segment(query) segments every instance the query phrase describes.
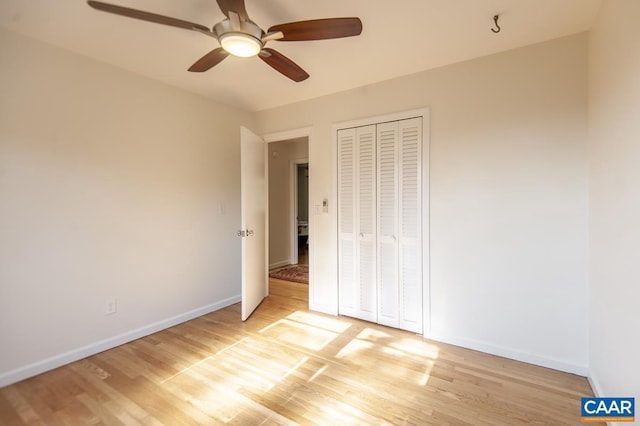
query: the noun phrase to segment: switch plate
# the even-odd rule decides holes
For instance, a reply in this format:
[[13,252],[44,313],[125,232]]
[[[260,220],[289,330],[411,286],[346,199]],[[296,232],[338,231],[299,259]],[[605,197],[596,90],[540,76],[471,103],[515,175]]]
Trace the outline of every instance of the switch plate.
[[105,300],[105,315],[111,315],[116,313],[117,307],[116,302],[116,298],[114,297],[110,297],[106,299]]

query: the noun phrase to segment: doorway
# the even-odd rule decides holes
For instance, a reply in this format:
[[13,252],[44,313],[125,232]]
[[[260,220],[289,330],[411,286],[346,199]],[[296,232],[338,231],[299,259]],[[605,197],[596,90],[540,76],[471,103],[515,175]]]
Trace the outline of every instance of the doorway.
[[308,159],[295,159],[292,164],[293,185],[290,199],[292,200],[291,206],[295,209],[290,216],[294,219],[289,226],[293,228],[291,246],[292,257],[290,263],[297,264],[308,265],[309,213],[309,198],[308,194],[309,184],[309,170]]
[[305,136],[286,139],[269,140],[267,156],[268,160],[269,236],[269,253],[268,258],[270,277],[276,277],[298,283],[309,284],[310,245],[311,227],[309,212],[309,138]]

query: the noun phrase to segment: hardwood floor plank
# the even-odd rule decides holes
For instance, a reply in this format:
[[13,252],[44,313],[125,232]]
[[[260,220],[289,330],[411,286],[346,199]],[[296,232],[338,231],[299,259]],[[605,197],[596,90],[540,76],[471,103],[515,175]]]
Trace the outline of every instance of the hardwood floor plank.
[[75,380],[82,386],[84,385],[87,390],[87,394],[92,396],[94,400],[100,403],[108,404],[110,411],[118,413],[118,417],[131,417],[141,424],[156,425],[163,424],[149,414],[145,409],[134,402],[125,395],[128,389],[117,390],[105,382],[105,378],[101,375],[93,374],[91,370],[81,366],[79,362],[69,364],[68,368],[77,374]]
[[1,419],[8,424],[29,424],[33,425],[40,424],[44,424],[29,402],[23,398],[16,386],[11,386],[0,389],[0,419]]
[[271,279],[270,295],[246,322],[241,322],[239,304],[234,305],[13,385],[0,389],[0,425],[66,425],[73,424],[136,425],[194,425],[198,424],[279,425],[350,424],[453,425],[578,424],[580,397],[594,395],[585,378],[424,339],[411,333],[344,317],[337,317],[307,311],[308,285]]
[[[50,407],[46,398],[49,396],[46,390],[40,382],[41,376],[37,376],[33,378],[13,385],[15,391],[20,397],[30,408],[35,415],[43,424],[62,425],[62,424],[55,415],[54,411]],[[34,423],[35,424],[41,423],[39,421]]]

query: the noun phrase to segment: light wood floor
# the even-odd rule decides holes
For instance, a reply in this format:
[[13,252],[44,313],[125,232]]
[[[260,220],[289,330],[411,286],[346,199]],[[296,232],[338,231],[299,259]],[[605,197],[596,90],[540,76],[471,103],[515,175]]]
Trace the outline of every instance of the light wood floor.
[[584,378],[426,340],[413,334],[343,317],[331,317],[306,310],[308,285],[271,280],[271,294],[245,324],[240,321],[239,304],[230,307],[5,388],[0,389],[0,425],[181,424],[228,424],[249,425],[278,424],[469,424],[505,425],[524,424],[580,424],[579,398],[593,394]]

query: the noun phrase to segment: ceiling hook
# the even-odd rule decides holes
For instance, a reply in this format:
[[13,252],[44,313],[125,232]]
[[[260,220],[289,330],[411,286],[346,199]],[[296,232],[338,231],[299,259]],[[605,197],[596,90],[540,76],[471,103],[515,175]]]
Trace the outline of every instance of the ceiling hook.
[[492,32],[497,34],[498,33],[501,31],[501,28],[498,23],[499,15],[494,15],[493,20],[494,18],[495,27],[496,25],[497,29],[493,28],[491,28],[491,30]]

